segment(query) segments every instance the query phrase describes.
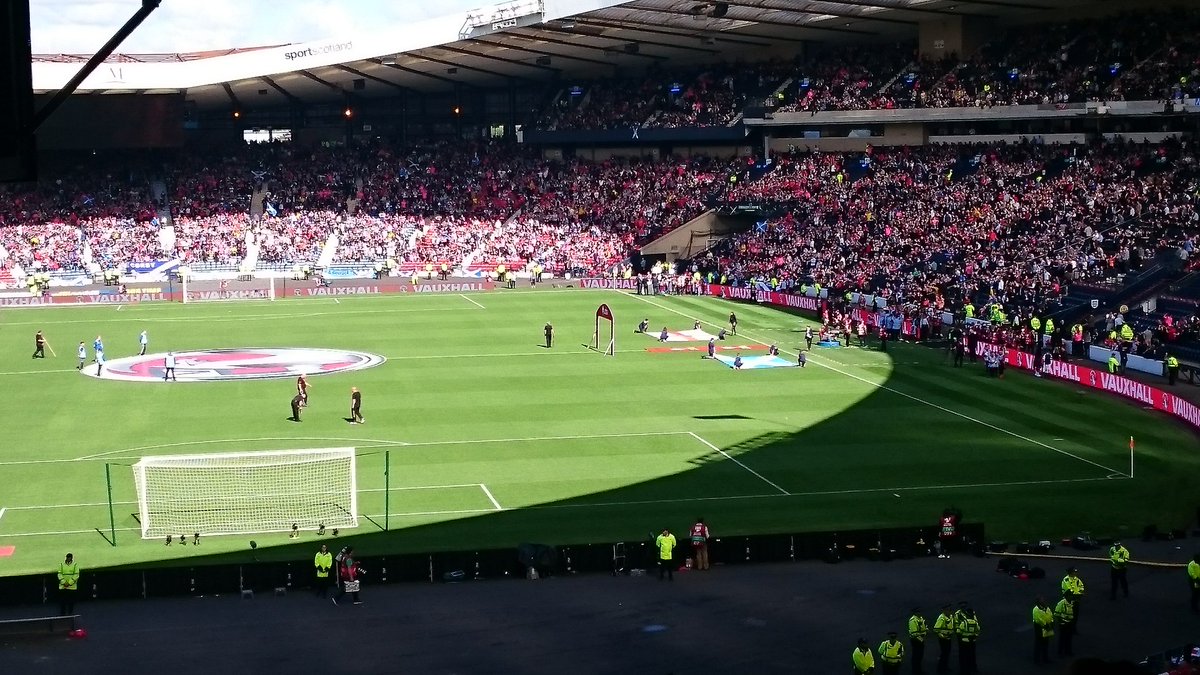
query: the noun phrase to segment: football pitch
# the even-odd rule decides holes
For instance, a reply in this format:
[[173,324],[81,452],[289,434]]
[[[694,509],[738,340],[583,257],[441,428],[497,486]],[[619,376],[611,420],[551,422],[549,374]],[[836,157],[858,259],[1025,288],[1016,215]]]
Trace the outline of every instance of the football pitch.
[[[1079,533],[1131,536],[1152,522],[1162,528],[1187,526],[1195,513],[1196,437],[1183,426],[1127,403],[1015,372],[1001,381],[984,378],[982,366],[953,369],[941,350],[894,344],[887,353],[855,347],[812,351],[808,366],[735,370],[696,351],[662,351],[663,344],[632,329],[647,318],[653,332],[690,330],[697,319],[712,334],[736,311],[740,333],[723,344],[758,347],[775,341],[792,364],[808,320],[770,308],[699,297],[639,297],[624,292],[542,289],[469,294],[417,294],[218,303],[12,309],[0,312],[0,382],[6,402],[0,409],[0,575],[46,572],[69,550],[89,569],[142,563],[193,564],[258,543],[259,558],[309,558],[319,538],[307,531],[296,542],[284,533],[203,538],[200,546],[178,547],[140,538],[132,464],[144,456],[344,447],[356,448],[359,528],[339,533],[365,555],[515,546],[524,541],[561,544],[640,540],[665,526],[679,532],[702,515],[717,536],[934,524],[943,507],[961,507],[968,522],[985,522],[991,538],[1058,538]],[[349,372],[310,376],[310,403],[299,424],[288,420],[295,378],[170,383],[96,379],[76,372],[75,345],[103,336],[109,361],[136,354],[142,330],[149,334],[151,352],[289,348],[345,350],[383,356],[383,364]],[[607,302],[616,316],[617,354],[608,358],[589,349],[596,307]],[[348,424],[350,387],[362,390],[365,425]],[[31,360],[34,331],[43,330],[58,356]],[[111,478],[117,545],[111,545],[107,470]],[[542,347],[542,326],[550,321],[556,329],[554,348]],[[1129,436],[1137,437],[1135,471],[1130,475]]]

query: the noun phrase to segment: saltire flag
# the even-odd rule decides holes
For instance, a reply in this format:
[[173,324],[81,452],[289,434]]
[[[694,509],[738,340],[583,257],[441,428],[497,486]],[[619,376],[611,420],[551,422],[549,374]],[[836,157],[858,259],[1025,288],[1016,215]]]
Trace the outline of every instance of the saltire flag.
[[268,202],[265,206],[266,211],[270,216],[275,217],[277,216],[277,209],[273,205]]

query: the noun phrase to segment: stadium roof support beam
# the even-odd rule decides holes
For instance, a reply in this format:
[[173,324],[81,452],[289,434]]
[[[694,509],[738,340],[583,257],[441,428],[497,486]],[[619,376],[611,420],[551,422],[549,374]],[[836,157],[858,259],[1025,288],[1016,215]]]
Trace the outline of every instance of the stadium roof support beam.
[[259,79],[286,98],[292,105],[303,105],[303,101],[298,97],[288,91],[268,76],[261,76]]
[[615,68],[619,67],[616,63],[585,57],[541,50],[528,47],[523,47],[512,44],[492,42],[481,38],[469,38],[467,42],[477,43],[489,45],[502,46],[508,49],[516,50],[553,58],[560,58],[572,60]]
[[591,33],[549,26],[541,26],[542,29],[566,34],[574,36],[585,37],[608,40],[619,43],[638,43],[651,45],[671,49],[699,52],[712,55],[720,54],[719,50],[656,41],[643,39],[624,39],[600,35],[595,35]]
[[403,66],[393,63],[384,63],[382,59],[374,59],[373,61],[381,65],[401,71],[416,75],[441,81],[456,86],[463,86],[463,83],[458,80],[453,79],[432,73],[428,73]]
[[461,54],[468,56],[499,61],[511,65],[537,69],[546,72],[550,72],[556,74],[561,74],[561,69],[538,64],[528,63],[518,60],[508,59],[497,56],[485,54],[447,45],[443,45],[438,48],[443,50]]
[[233,91],[229,83],[226,82],[221,84],[227,96],[230,100],[235,109],[239,109],[242,107],[239,100]]
[[1046,6],[1024,3],[1016,3],[999,0],[955,0],[963,4],[968,4],[992,6],[1014,9],[1044,11],[1055,8]]
[[[734,21],[741,21],[769,26],[781,26],[796,30],[808,30],[825,31],[848,34],[861,35],[879,35],[874,31],[870,31],[840,27],[821,26],[817,25],[759,19],[746,19],[728,18]],[[645,11],[681,16],[693,17],[697,15],[687,11],[657,8],[641,8]]]
[[[580,42],[572,42],[542,35],[532,36],[521,33],[512,32],[507,34],[516,38],[532,41],[540,41],[549,43],[562,45],[574,48],[584,48],[607,53],[615,53],[623,55],[648,59],[656,61],[666,61],[669,57],[659,55],[632,53],[616,50],[612,47],[603,47],[587,44]],[[619,42],[630,42],[627,40],[616,40]],[[601,38],[611,40],[614,38]]]
[[383,84],[387,86],[405,92],[409,91],[406,87],[390,80],[369,74],[347,65],[338,63],[335,67],[346,72],[353,74],[360,78],[366,79]]
[[[51,99],[40,109],[35,112],[30,122],[30,129],[21,131],[29,133],[37,130],[98,66],[106,60],[127,37],[139,27],[160,4],[161,0],[142,0],[141,6],[96,53],[91,56],[84,65],[62,88],[55,92]],[[24,13],[28,14],[27,6]],[[25,3],[29,0],[19,0]]]
[[[965,16],[962,12],[956,11],[952,9],[944,9],[920,7],[906,5],[898,6],[881,4],[869,2],[864,2],[860,0],[837,0],[838,4],[850,6],[883,9],[891,11],[915,13],[932,14],[946,16]],[[996,18],[989,15],[970,15],[974,17],[987,18]]]
[[[830,16],[843,19],[878,22],[914,26],[920,22],[910,19],[902,19],[882,17],[881,16],[830,12],[821,10],[808,10],[791,7],[756,3],[743,0],[723,0],[731,7],[736,7],[809,16]],[[732,20],[756,21],[755,19],[743,18],[736,18]],[[797,24],[797,27],[803,27],[805,24]]]
[[534,81],[527,77],[503,73],[487,69],[446,60],[414,52],[405,52],[408,56],[441,64],[451,68],[460,68],[482,73],[496,77],[507,78],[529,82]]
[[296,71],[301,75],[313,81],[323,85],[332,90],[339,92],[344,92],[345,89],[333,83],[323,79],[307,70],[302,70]]
[[[580,19],[575,22],[617,30],[646,33],[681,38],[690,38],[711,39],[715,41],[753,46],[768,47],[772,45],[768,42],[764,42],[751,39],[738,39],[722,33],[709,31],[678,32],[647,27],[634,24],[623,24],[595,19]],[[790,38],[770,38],[782,41],[791,41],[802,42],[802,40],[794,40]]]

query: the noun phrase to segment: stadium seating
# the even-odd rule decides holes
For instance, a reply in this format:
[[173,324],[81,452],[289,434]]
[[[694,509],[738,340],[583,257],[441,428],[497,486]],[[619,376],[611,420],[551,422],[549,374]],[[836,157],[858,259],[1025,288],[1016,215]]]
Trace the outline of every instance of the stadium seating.
[[715,254],[713,267],[734,280],[773,279],[785,287],[813,282],[842,290],[876,292],[902,303],[938,298],[954,304],[970,299],[980,306],[996,299],[1012,312],[1029,314],[1034,307],[1055,306],[1070,284],[1082,280],[1114,278],[1138,267],[1158,250],[1181,247],[1197,214],[1190,191],[1197,179],[1194,152],[1175,142],[1154,146],[1106,143],[1089,146],[1022,145],[875,150],[864,154],[799,154],[777,158],[774,169],[757,181],[743,182],[724,196],[729,203],[765,205],[775,215],[749,231],[733,237]]

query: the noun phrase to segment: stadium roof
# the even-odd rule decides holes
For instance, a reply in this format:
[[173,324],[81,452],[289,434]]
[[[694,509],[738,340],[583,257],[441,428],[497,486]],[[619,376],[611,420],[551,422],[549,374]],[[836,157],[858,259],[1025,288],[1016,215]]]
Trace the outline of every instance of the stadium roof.
[[[767,53],[789,53],[805,42],[916,39],[920,22],[973,15],[999,21],[1028,20],[1069,7],[1094,5],[1087,0],[642,0],[616,3],[603,0],[513,0],[493,7],[422,22],[371,36],[352,36],[302,44],[184,54],[115,54],[79,90],[106,93],[183,91],[202,108],[342,101],[347,91],[362,97],[393,95],[400,90],[451,91],[458,87],[490,87],[639,71],[657,63],[758,58]],[[76,70],[80,55],[39,55],[34,58],[35,90],[54,90]]]

